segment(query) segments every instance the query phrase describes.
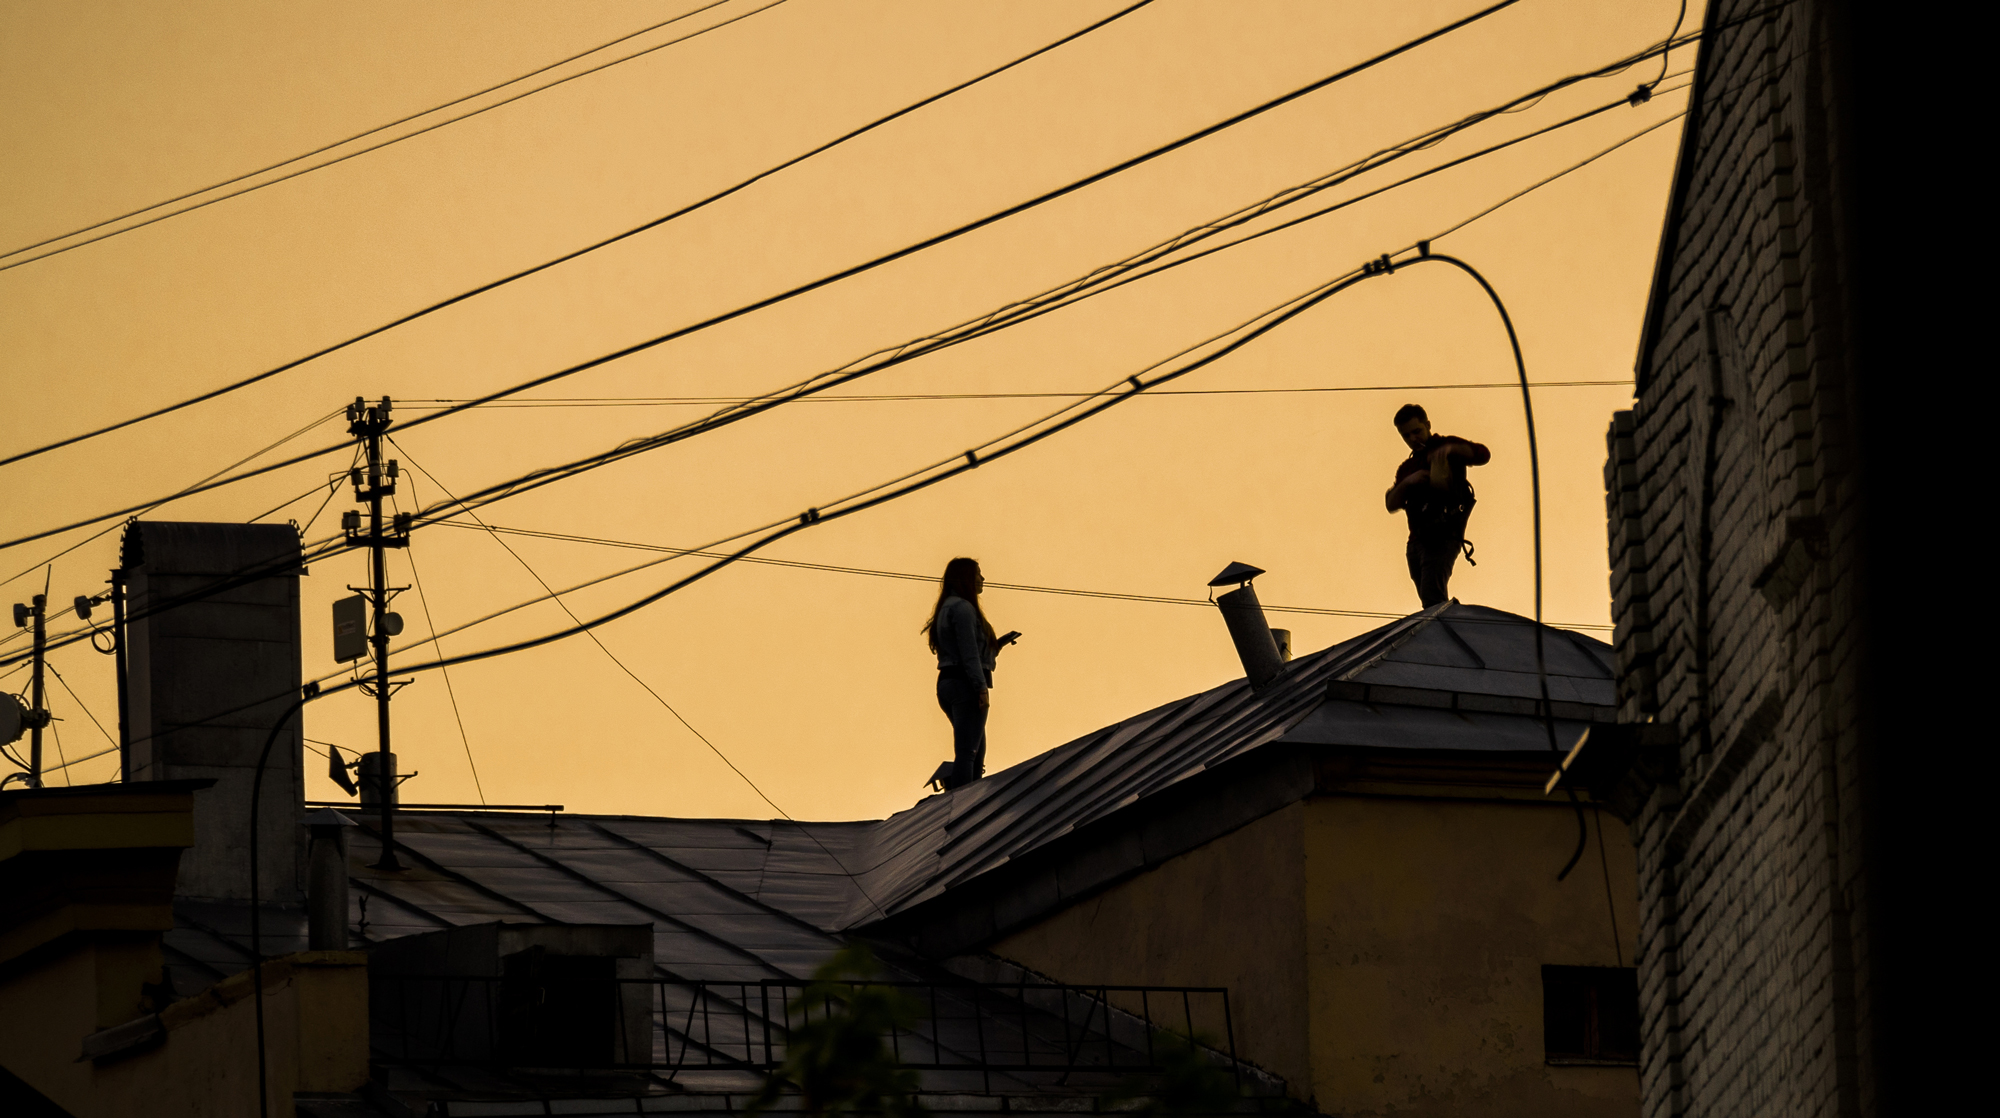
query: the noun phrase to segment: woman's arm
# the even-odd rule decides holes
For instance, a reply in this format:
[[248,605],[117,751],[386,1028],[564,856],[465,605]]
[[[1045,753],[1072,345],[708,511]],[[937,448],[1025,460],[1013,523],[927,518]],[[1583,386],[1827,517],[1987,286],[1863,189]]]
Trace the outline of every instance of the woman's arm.
[[983,699],[988,683],[985,671],[985,641],[977,623],[977,615],[971,603],[957,598],[946,606],[947,637],[952,654],[968,680],[978,689]]

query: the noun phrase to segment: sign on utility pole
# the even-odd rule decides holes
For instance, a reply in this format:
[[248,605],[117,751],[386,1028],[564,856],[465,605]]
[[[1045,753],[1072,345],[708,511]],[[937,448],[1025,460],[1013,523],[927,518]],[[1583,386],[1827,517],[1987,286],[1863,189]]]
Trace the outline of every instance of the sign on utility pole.
[[333,624],[333,657],[336,662],[348,662],[364,658],[368,655],[367,609],[368,599],[363,593],[334,601],[332,608]]
[[[391,747],[390,701],[394,691],[407,682],[389,680],[389,640],[403,629],[400,617],[387,609],[393,596],[408,587],[387,586],[386,549],[408,547],[411,513],[398,513],[385,525],[383,502],[394,493],[399,463],[382,458],[382,444],[390,423],[391,400],[386,396],[372,406],[359,396],[348,408],[349,432],[361,442],[366,464],[349,472],[357,501],[367,506],[367,529],[363,534],[359,509],[343,514],[342,526],[350,547],[367,547],[370,552],[370,580],[367,588],[351,587],[359,597],[347,600],[372,607],[372,630],[367,639],[374,652],[372,679],[362,680],[361,689],[377,700],[378,754],[374,774],[380,812],[381,859],[373,869],[401,870],[394,846],[395,759]],[[343,603],[335,603],[336,658],[346,649],[341,631]],[[346,607],[359,613],[359,604]]]

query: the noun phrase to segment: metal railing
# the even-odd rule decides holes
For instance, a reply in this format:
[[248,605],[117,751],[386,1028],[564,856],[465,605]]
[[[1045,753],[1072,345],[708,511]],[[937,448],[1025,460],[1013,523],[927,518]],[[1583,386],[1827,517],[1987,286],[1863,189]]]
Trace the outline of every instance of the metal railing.
[[1232,1019],[1225,988],[1143,986],[770,980],[754,982],[701,982],[666,979],[578,979],[529,983],[501,977],[383,976],[371,978],[371,1046],[376,1063],[407,1066],[482,1065],[503,1068],[594,1069],[663,1072],[711,1070],[766,1074],[784,1066],[794,1033],[845,1009],[849,999],[865,991],[899,1000],[900,1012],[881,1037],[902,1067],[920,1071],[979,1073],[990,1090],[992,1074],[1157,1073],[1173,1034],[1197,1039],[1209,1058],[1236,1068]]

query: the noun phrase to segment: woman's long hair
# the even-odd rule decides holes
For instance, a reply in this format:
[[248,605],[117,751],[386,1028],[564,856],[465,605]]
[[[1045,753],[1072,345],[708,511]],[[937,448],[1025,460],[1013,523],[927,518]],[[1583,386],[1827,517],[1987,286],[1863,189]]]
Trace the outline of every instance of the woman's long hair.
[[928,619],[922,628],[932,653],[937,651],[935,625],[946,598],[958,597],[970,603],[975,611],[982,633],[989,649],[995,644],[996,636],[980,605],[978,592],[974,588],[974,579],[980,572],[978,561],[965,557],[958,557],[949,561],[942,576],[939,596]]

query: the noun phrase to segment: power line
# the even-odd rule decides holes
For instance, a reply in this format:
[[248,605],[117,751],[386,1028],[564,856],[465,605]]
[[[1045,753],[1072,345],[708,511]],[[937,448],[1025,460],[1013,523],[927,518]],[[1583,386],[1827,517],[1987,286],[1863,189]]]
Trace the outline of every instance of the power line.
[[[727,322],[887,264],[1059,198],[1167,154],[1389,60],[1505,8],[1519,0],[1501,0],[1487,8],[1368,59],[1113,166],[955,228],[834,273],[613,352],[428,415],[403,426],[406,430],[517,394]],[[140,506],[133,507],[0,543],[0,550],[136,511]],[[340,444],[249,471],[219,484],[229,484],[330,453],[347,445]],[[148,418],[223,394],[311,359],[307,358],[140,418]],[[0,465],[139,421],[131,420],[1,461]]]
[[206,393],[115,423],[1,459],[3,466],[170,413],[249,386],[471,298],[673,221],[721,200],[786,169],[1093,32],[1149,4],[1152,0],[1139,1],[1045,46],[851,130],[812,149],[653,220],[533,266],[496,279],[280,365]]
[[[1460,221],[1433,238],[1439,238],[1464,228],[1473,222],[1481,219],[1576,170],[1588,165],[1660,127],[1681,115],[1677,113],[1672,116],[1611,145],[1562,170],[1518,191],[1499,202],[1466,219]],[[563,592],[568,593],[645,569],[665,560],[655,560],[589,580]],[[547,599],[543,598],[508,607],[447,631],[446,636]],[[1212,253],[1263,235],[1274,230],[1264,230],[1246,236],[1228,244],[1205,250],[1203,254]],[[50,648],[55,648],[82,638],[77,634],[69,634],[51,640]],[[1132,282],[1153,273],[1149,272],[1119,281],[1121,283]],[[710,546],[716,546],[752,533],[741,533],[736,537],[730,537]],[[336,539],[331,550],[339,550]],[[1163,268],[1185,260],[1158,266]],[[308,559],[316,557],[309,549]],[[171,608],[177,601],[160,608]],[[1327,210],[1339,208],[1339,202]],[[434,519],[431,523],[441,523],[442,519]],[[330,553],[322,550],[318,555]]]
[[105,729],[101,722],[67,683],[66,679],[62,675],[53,665],[45,661],[44,665],[54,676],[71,698],[99,730],[102,735],[115,747],[117,743],[117,739]]
[[[499,400],[623,357],[632,355],[664,343],[730,320],[903,257],[1067,194],[1095,182],[1160,156],[1267,111],[1348,76],[1358,73],[1510,5],[1516,0],[1503,0],[1500,3],[1360,63],[1136,157],[1034,198],[915,244],[751,304],[746,305],[612,353],[598,357],[488,395],[453,405],[404,425],[405,430]],[[655,437],[652,442],[636,441],[639,445],[628,444],[611,452],[552,470],[539,471],[530,477],[563,476],[582,465],[586,468],[604,463],[734,422],[790,400],[812,394],[922,354],[925,350],[893,356],[868,369],[844,373],[822,374],[778,393],[769,394],[758,406],[740,408],[724,414],[719,414],[689,428]],[[1561,88],[1592,77],[1619,72],[1661,51],[1665,45],[1656,46],[1597,70],[1562,79],[1546,89]],[[259,468],[218,484],[228,484],[306,460],[340,448],[330,447],[323,450]],[[0,549],[87,525],[110,516],[116,516],[133,510],[124,510],[0,544]],[[975,326],[967,338],[1000,328],[1009,323],[990,321],[994,315],[988,315],[965,325]],[[1466,118],[1457,124],[1437,131],[1437,137],[1447,133],[1452,129],[1465,127],[1496,114],[1501,110],[1492,110]],[[1435,143],[1437,138],[1428,135],[1413,146],[1403,145],[1391,150],[1393,159]],[[1316,187],[1303,193],[1283,192],[1293,196],[1281,202],[1274,199],[1259,204],[1258,211],[1263,212],[1276,205],[1289,204],[1322,187]],[[1067,304],[1061,302],[1055,307],[1042,307],[1016,312],[1016,320],[1032,317]],[[1137,278],[1152,274],[1186,260],[1182,260],[1159,266]],[[956,344],[956,340],[943,340],[931,345],[933,349]],[[1583,115],[1588,116],[1623,103],[1621,100]],[[1064,296],[1072,301],[1085,296],[1072,291]],[[1187,234],[1174,240],[1174,248],[1184,244]],[[1013,311],[1024,304],[1014,304],[996,315]],[[1101,282],[1095,273],[1081,282]],[[837,378],[826,384],[814,384],[830,376]],[[1515,100],[1520,101],[1540,94],[1532,94]],[[1544,129],[1530,135],[1539,135]]]
[[[1502,0],[1504,2],[1484,10],[1448,26],[1358,65],[1324,79],[1300,90],[1298,90],[1203,130],[1121,164],[1083,179],[1001,212],[946,233],[937,236],[928,240],[851,268],[845,271],[767,298],[757,303],[748,305],[704,321],[632,346],[620,351],[600,357],[504,390],[454,406],[421,418],[405,425],[406,429],[449,416],[470,408],[486,405],[495,401],[550,382],[619,358],[630,355],[707,327],[718,324],[795,296],[880,265],[972,230],[987,224],[1067,193],[1107,176],[1139,164],[1164,153],[1203,137],[1216,131],[1242,121],[1285,102],[1344,77],[1360,71],[1421,44],[1465,25],[1511,4],[1514,0]],[[1668,41],[1593,72],[1572,76],[1552,85],[1548,89],[1559,88],[1590,77],[1619,72],[1644,59],[1661,53],[1675,46],[1695,41],[1704,36],[1748,20],[1760,17],[1788,4],[1792,0],[1781,0],[1778,4],[1762,11],[1750,13],[1714,27],[1690,34],[1684,41]],[[781,394],[773,394],[768,404],[729,417],[721,416],[713,417],[704,429],[711,429],[764,410],[771,406],[775,406],[817,391],[828,386],[823,385],[818,387],[796,387]],[[274,463],[218,483],[214,483],[203,488],[212,488],[222,484],[229,484],[307,460],[340,448],[336,446],[327,448],[278,463]],[[128,509],[68,525],[58,528],[0,543],[0,549],[15,546],[20,543],[57,534],[129,512],[136,510]],[[1115,287],[1127,282],[1150,275],[1174,265],[1187,262],[1192,259],[1242,243],[1267,233],[1276,231],[1276,229],[1269,229],[1237,239],[1237,241],[1210,249],[1191,257],[1161,265],[1139,275],[1127,278],[1109,286]],[[606,455],[599,456],[592,460],[585,460],[593,464],[601,464],[638,451],[627,448],[621,448]],[[876,370],[871,369],[846,375],[833,383],[839,383]],[[1069,304],[1065,302],[1052,307],[1042,308],[1025,317],[1032,317]],[[1546,95],[1547,89],[1542,92],[1520,99],[1516,102],[1534,99]],[[905,358],[896,358],[879,364],[877,368],[884,367]],[[0,466],[26,456],[22,455],[12,459],[0,461]],[[224,388],[209,395],[218,395],[231,389]],[[1341,207],[1337,205],[1319,212],[1324,213]],[[537,474],[559,473],[557,471],[541,471]],[[1361,197],[1370,197],[1381,191],[1375,191]],[[1600,109],[1584,115],[1592,115],[1604,109]],[[1296,224],[1302,218],[1286,224]],[[77,436],[78,440],[90,436]],[[1346,204],[1350,204],[1361,199],[1355,199]],[[42,449],[52,449],[55,444]],[[136,422],[140,420],[132,420],[127,422]],[[1421,174],[1412,178],[1422,177]],[[138,419],[150,418],[143,416]],[[162,411],[154,414],[164,414]],[[1530,135],[1542,134],[1538,132]],[[810,385],[810,381],[803,383]],[[952,342],[943,344],[956,344]],[[29,452],[40,453],[41,451]]]
[[[1481,383],[1281,387],[1267,388],[1173,389],[1151,394],[1159,397],[1463,390],[1486,389],[1513,389],[1519,386],[1510,382]],[[582,397],[496,401],[495,408],[552,407],[635,407],[745,404],[756,398],[736,397]],[[799,403],[861,403],[917,401],[972,401],[1018,399],[1066,399],[1087,398],[1091,393],[1069,392],[993,392],[985,393],[922,393],[867,395],[819,395],[802,398]],[[1635,382],[1630,378],[1610,380],[1536,381],[1535,388],[1584,387],[1631,387]],[[416,402],[400,399],[396,406],[418,410],[428,404],[447,405],[459,401],[442,399]]]
[[[608,659],[643,689],[685,728],[706,746],[771,808],[796,826],[827,854],[883,917],[888,915],[862,885],[859,878],[846,867],[836,855],[779,805],[740,767],[647,682],[610,650],[594,631],[584,632]],[[522,566],[576,625],[583,623],[540,574],[496,532],[488,528],[488,535]],[[392,444],[418,470],[449,497],[451,492],[410,456],[408,452],[392,439]],[[473,514],[472,519],[480,528],[486,526]]]
[[68,770],[69,766],[61,740],[59,725],[60,719],[51,719],[48,724],[58,756],[60,764],[55,767],[63,771],[65,786],[73,786],[73,780]]
[[[823,508],[810,509],[794,521],[777,521],[713,541],[699,550],[710,551],[734,541],[759,537],[675,582],[601,616],[542,636],[399,668],[405,674],[444,668],[524,651],[593,630],[654,603],[798,531],[873,508],[938,483],[990,461],[1016,453],[1146,391],[1150,387],[1179,378],[1224,357],[1322,301],[1378,274],[1363,267],[1286,301],[1232,329],[1142,369],[1145,373],[1228,335],[1249,330],[1242,337],[1208,355],[1145,383],[1137,373],[1130,377],[1131,392],[1113,395],[1109,388],[1103,399],[1065,419],[1056,419],[1077,408],[1072,405],[967,452],[964,461],[949,459],[844,497]],[[340,669],[306,683],[303,702],[360,686],[357,677],[323,687],[346,672]],[[611,574],[566,590],[516,604],[435,635],[450,635],[499,616],[616,576]],[[278,693],[208,716],[205,722],[286,697]],[[639,565],[635,570],[667,561],[662,559]],[[983,460],[976,450],[987,450]]]
[[[802,530],[871,509],[1025,449],[1158,386],[1191,373],[1226,356],[1323,301],[1366,280],[1393,274],[1392,258],[1411,251],[1402,248],[1284,302],[1234,328],[1147,367],[1145,373],[1234,332],[1244,335],[1207,355],[1145,382],[1138,373],[1106,390],[1095,404],[1080,410],[1070,406],[965,453],[963,462],[954,458],[845,497],[826,507],[809,509],[794,522],[777,522],[717,540],[698,550],[709,551],[733,541],[763,534],[697,571],[597,618],[554,632],[477,651],[401,667],[399,671],[410,674],[493,658],[535,648],[601,627],[678,592],[729,565],[752,557],[756,551]],[[354,678],[327,688],[321,685],[345,673],[337,671],[307,683],[302,702],[359,686]],[[506,613],[612,578],[615,574],[512,606],[447,631],[457,632]],[[198,725],[287,696],[280,693],[210,715]],[[1417,246],[1425,255],[1403,262],[1405,266],[1431,258],[1426,240]],[[661,558],[631,569],[638,570],[667,560]],[[1131,392],[1115,391],[1129,381]],[[1078,413],[1057,419],[1070,410]]]
[[[163,214],[21,260],[0,264],[0,272],[30,264],[317,171],[456,123],[580,78],[689,40],[776,7],[787,0],[771,0],[762,6],[689,34],[564,77],[473,110],[308,167],[303,168]],[[17,255],[257,176],[486,94],[728,2],[717,0],[710,4],[488,88],[402,118],[268,166],[52,238],[0,254],[0,259]]]
[[[1457,231],[1519,199],[1561,178],[1570,173],[1594,162],[1679,117],[1681,113],[1676,113],[1665,120],[1655,123],[1564,169],[1514,193],[1505,199],[1450,227],[1442,233],[1434,235],[1433,240]],[[452,634],[548,599],[544,597],[510,606],[452,628],[441,635]],[[592,579],[561,592],[570,593],[648,568],[667,559],[654,560]],[[1202,255],[1215,252],[1266,234],[1275,230],[1263,230],[1218,247],[1205,250]],[[72,633],[51,639],[50,648],[56,648],[83,638],[84,633]],[[308,560],[342,550],[336,537],[326,549],[316,553],[309,549],[307,555]],[[707,547],[716,547],[733,540],[747,537],[762,529],[754,529],[710,543]],[[1150,272],[1118,281],[1122,283],[1131,282],[1154,273]],[[159,608],[164,609],[180,604],[182,599],[164,604]],[[1186,261],[1181,260],[1158,266],[1155,271]],[[212,588],[192,596],[197,597],[213,592]],[[1195,346],[1180,352],[1184,354],[1204,343],[1199,343]],[[443,519],[433,519],[430,523],[443,523]],[[330,679],[340,673],[333,673],[322,679]],[[1343,203],[1338,203],[1327,210],[1337,209]],[[0,665],[10,662],[0,659]],[[1714,31],[1728,25],[1719,25]]]
[[[441,671],[451,708],[461,736],[462,743],[481,803],[487,802],[472,753],[462,715],[448,671]],[[409,562],[419,602],[425,616],[426,627],[432,634],[432,642],[439,656],[443,655],[441,645],[417,568],[414,548],[404,548],[405,554]]]
[[[1025,449],[1139,395],[1155,385],[1183,377],[1226,356],[1336,294],[1383,273],[1357,269],[1291,299],[1210,341],[1238,332],[1244,336],[1147,382],[1138,374],[1117,383],[1086,408],[1068,407],[957,456],[839,499],[826,506],[808,509],[794,520],[776,522],[728,538],[758,537],[689,575],[600,616],[567,629],[399,670],[410,672],[440,668],[523,651],[598,628],[656,602],[784,538],[817,525],[871,509]],[[1176,355],[1148,367],[1147,372],[1181,355]],[[1209,343],[1204,342],[1182,351],[1182,355]],[[1129,380],[1131,391],[1118,392]]]
[[[1031,300],[1016,303],[926,338],[876,351],[839,368],[650,437],[628,440],[613,449],[483,488],[466,499],[483,504],[528,491],[601,466],[709,432],[778,406],[810,397],[838,385],[1063,308],[1090,297],[1337,210],[1467,161],[1628,103],[1623,97],[1525,136],[1509,140],[1284,223],[1177,259],[1159,261],[1160,245],[1127,259],[1150,258],[1150,268],[1113,280],[1122,264],[1096,269],[1082,280],[1062,285]],[[1267,210],[1270,203],[1260,203],[1234,218],[1211,223],[1196,232],[1209,236]],[[1466,118],[1460,126],[1497,115],[1497,108]],[[1185,233],[1162,244],[1179,247],[1193,242]],[[435,519],[436,508],[420,511],[419,520]],[[859,362],[888,354],[873,365],[855,368]],[[462,408],[488,402],[490,398],[456,406]],[[1036,302],[1053,293],[1053,302]],[[1572,76],[1557,85],[1580,80]],[[1298,192],[1290,201],[1309,196]],[[1404,151],[1406,144],[1386,151]],[[1618,68],[1633,64],[1627,59]]]
[[[216,479],[307,433],[340,413],[340,409],[335,409],[272,443],[184,488],[179,492],[142,506],[136,506],[117,515],[146,513],[185,496],[198,492]],[[2,586],[44,567],[116,529],[116,523],[1,581]]]
[[[444,526],[531,538],[706,558],[720,558],[724,553],[629,541],[495,525],[474,518],[477,524],[469,525],[451,521],[438,522]],[[1190,598],[988,581],[985,585],[989,589],[1155,604],[1208,607],[1214,603],[1206,598]],[[938,576],[905,572],[755,556],[743,558],[742,563],[936,584]],[[1392,612],[1264,604],[1265,612],[1378,619],[1400,619],[1408,614]],[[1581,623],[1557,623],[1558,628],[1607,631],[1613,626]]]
[[[340,409],[336,409],[244,458],[208,476],[195,484],[198,486],[263,455],[308,432],[339,413]],[[1,587],[30,573],[34,570],[52,566],[53,562],[83,547],[116,529],[120,525],[114,524],[29,567],[25,568],[4,580],[0,580]],[[193,490],[193,485],[179,494],[165,498],[139,511],[144,512],[160,507]],[[61,617],[73,611],[73,605],[56,611],[50,617]],[[10,641],[21,634],[17,632],[0,639],[0,645]],[[303,498],[294,498],[286,504]]]

